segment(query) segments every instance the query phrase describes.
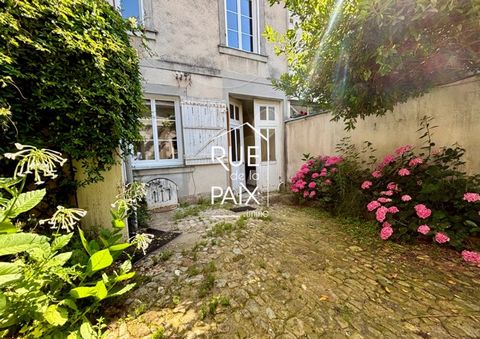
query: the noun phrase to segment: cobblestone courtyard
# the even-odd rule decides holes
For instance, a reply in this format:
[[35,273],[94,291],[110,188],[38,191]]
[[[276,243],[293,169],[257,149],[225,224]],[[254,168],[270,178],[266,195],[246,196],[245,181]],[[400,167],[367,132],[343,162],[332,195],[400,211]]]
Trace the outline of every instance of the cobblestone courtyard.
[[271,220],[239,218],[238,214],[223,210],[208,210],[197,216],[166,223],[161,215],[156,215],[153,224],[160,229],[177,229],[185,233],[182,237],[138,264],[140,287],[125,300],[124,309],[110,326],[108,338],[341,338],[347,337],[358,338],[480,338],[480,268],[465,265],[457,253],[432,246],[418,246],[401,245],[366,237],[355,237],[364,225],[354,224],[347,225],[311,209],[285,205],[275,205],[270,210]]

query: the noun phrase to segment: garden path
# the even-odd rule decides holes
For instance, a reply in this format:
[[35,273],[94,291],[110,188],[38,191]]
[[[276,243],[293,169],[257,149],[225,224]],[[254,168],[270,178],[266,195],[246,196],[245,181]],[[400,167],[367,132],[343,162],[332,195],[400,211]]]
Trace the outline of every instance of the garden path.
[[316,338],[382,338],[472,338],[480,336],[480,269],[463,263],[458,253],[431,245],[415,246],[383,242],[369,233],[365,224],[339,221],[312,209],[279,204],[271,207],[272,220],[249,219],[245,222],[234,220],[239,216],[234,214],[229,222],[215,226],[217,214],[226,214],[221,210],[209,210],[168,225],[197,231],[204,237],[194,246],[180,242],[140,262],[137,268],[140,272],[140,288],[133,292],[125,302],[126,308],[121,317],[109,326],[109,338]]

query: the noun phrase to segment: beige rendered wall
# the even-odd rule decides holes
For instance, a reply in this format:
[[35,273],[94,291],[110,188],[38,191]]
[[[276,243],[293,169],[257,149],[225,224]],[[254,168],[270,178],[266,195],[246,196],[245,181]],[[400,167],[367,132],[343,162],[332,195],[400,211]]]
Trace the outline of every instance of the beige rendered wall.
[[[119,163],[110,170],[101,174],[105,177],[103,181],[82,187],[77,190],[78,207],[87,211],[87,215],[82,220],[82,228],[87,229],[97,226],[101,226],[103,228],[107,228],[111,227],[111,217],[110,212],[111,204],[115,201],[118,194],[122,192],[124,185],[124,177],[122,171],[122,165]],[[80,181],[85,177],[83,172],[78,163],[74,163],[77,170],[76,179]]]
[[374,146],[377,150],[376,156],[380,157],[393,150],[393,148],[404,144],[418,144],[420,120],[424,115],[435,117],[434,124],[439,126],[434,132],[434,140],[438,146],[452,145],[457,142],[467,150],[465,158],[466,162],[466,171],[470,173],[480,173],[480,77],[476,77],[436,88],[424,96],[410,100],[395,107],[393,113],[389,112],[384,117],[372,117],[359,121],[355,130],[347,133],[342,122],[330,122],[331,114],[325,114],[304,118],[286,123],[287,153],[287,173],[289,177],[301,166],[302,153],[309,153],[313,155],[334,153],[336,144],[343,136],[350,136],[356,145],[366,140],[373,142]]

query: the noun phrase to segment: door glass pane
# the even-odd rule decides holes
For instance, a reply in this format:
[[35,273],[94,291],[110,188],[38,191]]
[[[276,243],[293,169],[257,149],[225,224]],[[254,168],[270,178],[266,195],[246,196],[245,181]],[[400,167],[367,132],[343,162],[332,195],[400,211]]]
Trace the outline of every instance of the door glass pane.
[[276,153],[275,134],[275,129],[269,129],[269,138],[268,136],[269,142],[269,160],[272,161],[276,161]]
[[266,120],[267,108],[264,106],[260,106],[260,120]]
[[227,10],[235,12],[237,12],[237,0],[228,0],[226,1],[227,5],[226,3]]
[[241,161],[242,157],[241,152],[241,144],[240,133],[240,129],[237,128],[235,131],[236,139],[236,154],[237,156],[236,161]]
[[151,104],[150,100],[145,100],[145,109],[142,113],[140,120],[142,127],[140,132],[142,139],[134,144],[134,154],[133,156],[134,160],[155,160],[154,147],[153,130],[152,119]]
[[267,161],[267,141],[262,137],[267,137],[267,129],[261,129],[260,132],[262,136],[260,139],[261,139],[261,161],[263,162]]
[[239,113],[239,106],[235,106],[235,118],[238,122],[240,120]]
[[275,119],[275,107],[268,107],[268,113],[269,115],[268,120],[274,121]]
[[233,162],[237,161],[237,141],[236,136],[235,129],[231,129],[230,132],[231,144],[231,148],[232,156],[231,158]]
[[239,48],[239,45],[238,32],[233,30],[228,30],[228,46],[234,48]]
[[229,106],[230,110],[230,119],[234,119],[235,118],[234,115],[235,115],[234,110],[234,106],[230,104]]
[[141,0],[121,0],[120,7],[122,15],[124,18],[133,17],[140,19],[140,10],[139,1]]
[[176,132],[175,109],[174,102],[165,101],[161,101],[157,100],[155,105],[156,109],[158,138],[159,156],[160,159],[178,159],[177,137]]
[[228,29],[238,31],[238,15],[235,13],[227,11],[227,27]]

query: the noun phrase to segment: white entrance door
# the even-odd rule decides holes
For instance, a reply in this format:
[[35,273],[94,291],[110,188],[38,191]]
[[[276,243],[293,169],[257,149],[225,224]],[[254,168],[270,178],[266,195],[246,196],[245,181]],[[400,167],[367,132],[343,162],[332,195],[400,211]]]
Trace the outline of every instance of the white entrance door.
[[231,163],[231,171],[230,173],[232,189],[235,193],[239,193],[242,183],[245,187],[245,164],[244,143],[243,120],[243,112],[241,103],[233,99],[230,99],[229,109],[230,123],[230,131],[229,135],[230,139],[230,150],[229,154]]
[[256,150],[260,151],[259,157],[260,163],[257,169],[257,188],[262,192],[277,190],[279,186],[281,177],[280,173],[281,149],[281,141],[280,137],[281,131],[281,121],[280,108],[279,103],[255,100],[254,105],[255,127],[256,131],[255,136],[255,140]]

